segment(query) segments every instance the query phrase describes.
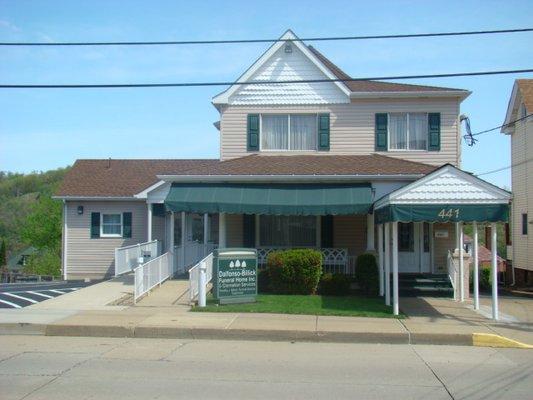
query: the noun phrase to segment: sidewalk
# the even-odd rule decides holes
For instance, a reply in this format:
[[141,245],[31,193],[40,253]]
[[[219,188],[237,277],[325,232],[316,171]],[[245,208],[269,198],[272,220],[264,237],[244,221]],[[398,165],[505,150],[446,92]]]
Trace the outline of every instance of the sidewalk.
[[[35,310],[11,310],[8,319],[5,312],[0,313],[0,333],[27,333],[57,336],[89,336],[112,337],[214,339],[333,342],[475,345],[477,334],[487,337],[499,335],[528,344],[533,344],[533,328],[528,324],[494,323],[457,302],[446,299],[426,298],[401,298],[402,309],[410,316],[402,320],[397,319],[271,314],[201,313],[191,312],[183,305],[159,307],[155,306],[135,307],[111,307],[106,310],[99,309],[74,311],[62,314],[57,310],[50,310],[47,320],[35,321]],[[22,325],[17,317],[26,318]],[[33,312],[33,320],[27,316]]]

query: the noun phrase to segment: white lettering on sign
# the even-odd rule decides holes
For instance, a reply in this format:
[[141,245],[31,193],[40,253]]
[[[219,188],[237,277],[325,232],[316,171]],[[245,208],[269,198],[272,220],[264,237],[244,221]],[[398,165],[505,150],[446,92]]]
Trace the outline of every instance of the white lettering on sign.
[[447,219],[455,217],[455,218],[459,218],[459,213],[460,215],[459,209],[455,209],[449,208],[451,209],[445,209],[443,208],[438,214],[439,217],[443,219]]

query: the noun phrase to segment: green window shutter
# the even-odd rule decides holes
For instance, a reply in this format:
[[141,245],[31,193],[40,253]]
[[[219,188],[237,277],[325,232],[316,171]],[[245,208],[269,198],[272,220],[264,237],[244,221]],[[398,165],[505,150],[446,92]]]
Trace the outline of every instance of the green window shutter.
[[388,115],[385,113],[376,113],[375,116],[375,151],[387,151],[388,146],[387,142],[388,130]]
[[93,238],[99,238],[100,236],[100,213],[96,212],[92,212],[91,215],[91,224],[90,237]]
[[428,116],[429,138],[428,151],[440,151],[440,142],[441,120],[440,113],[429,113]]
[[247,121],[247,151],[259,151],[259,114],[248,114]]
[[333,215],[326,215],[321,217],[321,248],[329,248],[334,247],[333,242]]
[[131,238],[132,236],[132,213],[130,212],[124,212],[123,215],[123,237],[126,238]]
[[330,114],[318,114],[318,150],[323,151],[329,151],[330,147]]
[[255,215],[249,214],[243,214],[243,243],[244,247],[249,248],[255,248]]

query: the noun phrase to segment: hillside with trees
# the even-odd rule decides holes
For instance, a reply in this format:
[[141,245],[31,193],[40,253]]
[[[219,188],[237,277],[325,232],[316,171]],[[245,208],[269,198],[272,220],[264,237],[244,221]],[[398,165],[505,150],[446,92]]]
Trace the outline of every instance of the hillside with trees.
[[0,172],[0,241],[4,242],[6,247],[7,259],[13,254],[32,245],[39,251],[31,257],[25,271],[36,274],[60,276],[61,234],[61,202],[51,198],[69,168],[62,168],[45,172],[38,172],[27,174]]

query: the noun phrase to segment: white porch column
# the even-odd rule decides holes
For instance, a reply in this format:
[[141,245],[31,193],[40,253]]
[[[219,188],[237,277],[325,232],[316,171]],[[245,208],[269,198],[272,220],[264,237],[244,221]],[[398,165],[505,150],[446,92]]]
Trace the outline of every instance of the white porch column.
[[185,235],[186,237],[186,214],[183,210],[181,213],[181,245],[180,260],[181,268],[185,268],[186,250],[185,246],[186,240]]
[[176,269],[176,265],[174,245],[175,238],[174,237],[174,228],[175,223],[174,212],[170,212],[170,221],[168,245],[168,251],[170,252],[171,256],[171,260],[172,270],[175,271]]
[[383,224],[378,224],[378,248],[379,270],[379,295],[382,296],[384,295],[384,262],[383,239],[383,235],[384,233]]
[[475,220],[473,223],[473,269],[474,267],[473,274],[473,280],[474,302],[474,309],[479,311],[479,269],[478,262],[479,264],[478,251],[478,234],[477,223]]
[[393,281],[393,314],[398,316],[399,312],[399,302],[398,267],[398,222],[394,221],[392,224],[392,259]]
[[147,242],[151,242],[152,240],[152,221],[153,211],[153,207],[152,203],[147,203]]
[[371,252],[375,251],[375,246],[374,231],[375,233],[374,224],[374,214],[367,214],[367,245],[366,250],[367,252]]
[[209,232],[208,221],[208,214],[206,213],[204,213],[203,218],[203,230],[204,254],[206,257],[207,253],[208,237]]
[[499,320],[498,299],[498,286],[497,253],[497,224],[492,222],[491,227],[491,262],[492,292],[492,316],[494,320]]
[[459,252],[459,266],[460,280],[459,278],[460,286],[460,302],[464,302],[465,298],[464,275],[464,243],[463,222],[457,224],[459,229],[459,242],[458,246]]
[[224,213],[220,213],[219,216],[219,248],[223,248],[226,247],[226,214]]
[[384,256],[385,272],[384,276],[385,290],[385,305],[391,305],[390,294],[390,223],[384,223],[384,239],[385,243],[384,250]]

